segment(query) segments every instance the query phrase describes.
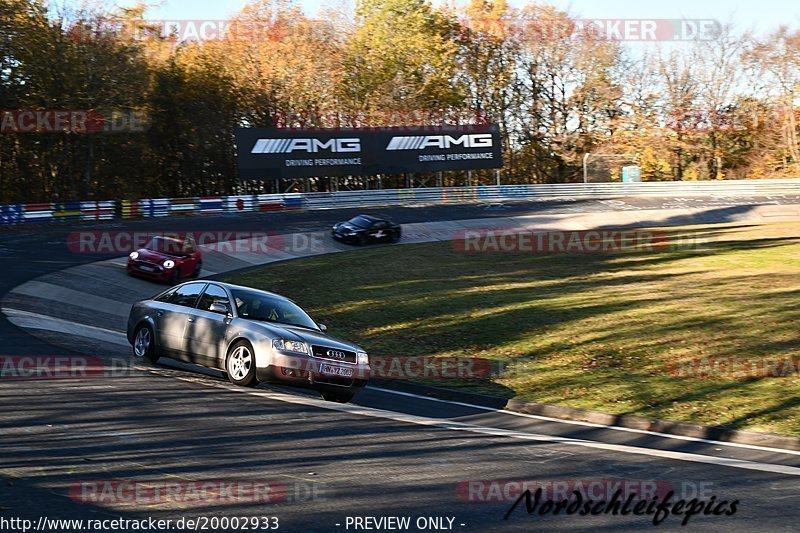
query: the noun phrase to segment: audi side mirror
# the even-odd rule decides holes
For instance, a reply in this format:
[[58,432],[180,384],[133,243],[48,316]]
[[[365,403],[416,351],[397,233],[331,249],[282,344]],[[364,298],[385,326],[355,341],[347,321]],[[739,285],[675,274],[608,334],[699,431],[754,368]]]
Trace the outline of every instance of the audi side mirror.
[[320,331],[324,332],[328,329],[326,325],[321,323],[319,323],[317,324],[320,330]]
[[230,310],[228,306],[223,304],[217,303],[215,302],[210,305],[209,310],[211,312],[227,315],[230,314]]

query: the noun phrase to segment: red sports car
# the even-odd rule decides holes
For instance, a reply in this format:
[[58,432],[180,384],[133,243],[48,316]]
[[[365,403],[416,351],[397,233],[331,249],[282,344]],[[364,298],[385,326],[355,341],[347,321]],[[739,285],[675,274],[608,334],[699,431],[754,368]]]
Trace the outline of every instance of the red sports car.
[[188,238],[161,236],[154,236],[145,246],[130,254],[127,265],[127,270],[129,274],[157,280],[170,281],[175,284],[183,277],[198,277],[202,268],[202,256],[193,239]]

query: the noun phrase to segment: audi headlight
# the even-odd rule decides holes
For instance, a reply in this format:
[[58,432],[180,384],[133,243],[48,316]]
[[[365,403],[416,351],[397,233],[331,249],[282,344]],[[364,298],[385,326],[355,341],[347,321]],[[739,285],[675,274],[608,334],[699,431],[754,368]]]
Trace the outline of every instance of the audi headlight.
[[135,260],[139,257],[139,253],[136,251],[129,253],[129,255],[130,259]]
[[357,352],[356,357],[356,363],[359,364],[368,365],[369,361],[368,354],[364,352]]
[[298,341],[282,339],[274,339],[273,342],[273,348],[280,351],[308,354],[308,349],[306,343]]
[[164,268],[169,269],[173,268],[175,266],[175,262],[172,260],[167,260],[163,262],[163,264]]

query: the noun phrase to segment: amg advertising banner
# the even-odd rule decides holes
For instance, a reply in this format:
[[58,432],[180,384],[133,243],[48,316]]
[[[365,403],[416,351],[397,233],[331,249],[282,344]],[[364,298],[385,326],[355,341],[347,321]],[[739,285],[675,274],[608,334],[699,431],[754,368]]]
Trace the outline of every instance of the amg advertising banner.
[[498,126],[494,125],[435,127],[423,126],[416,128],[409,127],[360,129],[328,129],[294,130],[263,128],[242,128],[237,130],[236,139],[240,179],[269,179],[326,176],[371,175],[382,173],[427,172],[495,168],[502,167],[501,145]]

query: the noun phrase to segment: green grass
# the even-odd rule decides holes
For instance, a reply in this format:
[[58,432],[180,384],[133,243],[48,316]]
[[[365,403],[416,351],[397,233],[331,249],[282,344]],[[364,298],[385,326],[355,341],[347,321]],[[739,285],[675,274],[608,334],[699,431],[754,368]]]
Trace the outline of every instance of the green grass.
[[278,264],[226,279],[232,282],[274,291],[295,299],[334,334],[360,343],[373,355],[470,356],[506,362],[506,374],[487,381],[437,381],[436,385],[608,412],[800,435],[800,380],[797,373],[782,377],[712,376],[706,379],[675,376],[671,364],[706,357],[741,357],[772,360],[800,355],[800,223],[784,223],[759,226],[702,226],[666,229],[671,237],[699,243],[658,253],[590,254],[466,254],[455,251],[451,243],[383,246]]

